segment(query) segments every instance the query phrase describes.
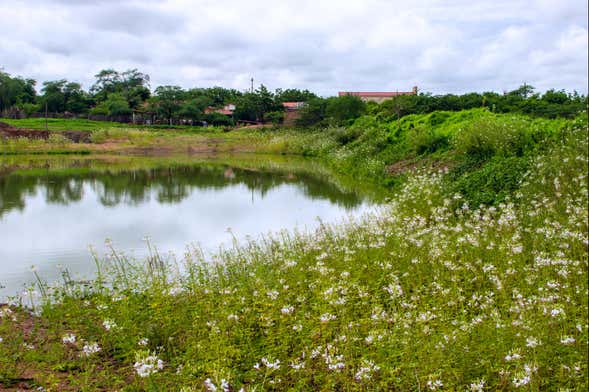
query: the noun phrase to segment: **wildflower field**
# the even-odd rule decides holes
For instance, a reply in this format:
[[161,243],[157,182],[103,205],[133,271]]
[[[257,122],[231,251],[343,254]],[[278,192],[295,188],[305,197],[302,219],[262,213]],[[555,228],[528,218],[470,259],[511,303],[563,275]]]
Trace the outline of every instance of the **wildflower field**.
[[[42,387],[46,390],[203,391],[327,390],[503,391],[588,390],[588,173],[587,114],[575,120],[540,123],[517,119],[502,125],[502,132],[494,134],[487,118],[442,129],[413,119],[412,127],[366,131],[373,136],[382,132],[388,143],[362,141],[362,134],[342,144],[342,132],[353,132],[353,127],[324,136],[325,145],[312,151],[338,167],[383,177],[391,157],[411,150],[417,160],[453,163],[446,165],[430,165],[404,172],[391,202],[372,215],[335,224],[325,224],[315,232],[280,232],[218,253],[211,261],[197,249],[187,249],[184,260],[168,264],[156,252],[145,261],[128,260],[114,249],[108,260],[97,260],[97,279],[92,282],[73,282],[65,270],[62,285],[48,285],[40,279],[36,288],[44,299],[31,307],[13,305],[0,308],[0,386],[13,389]],[[281,135],[268,145],[290,151],[298,149],[303,138],[309,146],[319,146],[318,134],[310,133],[294,140]],[[519,132],[524,125],[537,129],[529,133]],[[404,131],[400,144],[393,141]]]

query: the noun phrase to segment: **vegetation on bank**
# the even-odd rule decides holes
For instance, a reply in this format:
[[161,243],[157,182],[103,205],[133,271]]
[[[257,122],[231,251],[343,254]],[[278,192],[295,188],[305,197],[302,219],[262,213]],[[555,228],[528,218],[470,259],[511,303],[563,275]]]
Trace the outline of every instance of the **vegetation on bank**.
[[[147,120],[151,123],[168,124],[212,124],[222,126],[233,125],[240,120],[274,123],[282,123],[285,116],[284,102],[306,102],[297,121],[299,126],[336,125],[346,125],[365,114],[375,115],[385,119],[397,119],[410,114],[425,114],[437,111],[458,111],[484,107],[493,112],[525,114],[536,117],[554,118],[561,117],[572,118],[587,108],[587,97],[578,93],[552,89],[542,93],[536,93],[533,87],[525,84],[514,90],[500,94],[495,92],[433,95],[429,93],[397,96],[380,104],[372,103],[366,104],[355,96],[320,97],[309,90],[291,89],[269,91],[263,84],[254,90],[241,91],[219,87],[185,89],[175,85],[158,86],[150,90],[150,76],[134,68],[122,72],[112,69],[104,69],[95,75],[95,82],[87,91],[78,83],[64,79],[43,82],[40,96],[35,90],[36,80],[12,76],[0,70],[0,115],[18,118],[43,115],[47,110],[52,116],[65,117],[79,117],[94,116],[99,119],[116,119],[116,121],[131,122],[133,112],[141,122]],[[214,111],[233,104],[235,110],[230,116]]]
[[317,155],[339,170],[385,182],[387,169],[405,177],[393,201],[375,215],[337,225],[324,225],[315,233],[277,233],[262,241],[240,244],[205,261],[198,249],[188,250],[183,262],[168,264],[156,254],[144,261],[128,260],[114,250],[108,260],[97,260],[98,278],[89,284],[72,281],[64,270],[62,285],[51,286],[40,281],[36,291],[43,299],[32,314],[20,307],[3,307],[0,316],[0,383],[7,387],[23,384],[54,390],[93,390],[97,389],[211,391],[258,390],[586,390],[588,386],[588,257],[588,155],[586,114],[574,120],[534,120],[524,117],[472,111],[415,116],[388,123],[366,116],[349,128],[333,128],[323,131],[260,131],[263,149]]
[[[398,120],[387,119],[377,115],[363,115],[346,126],[299,128],[272,127],[253,129],[240,129],[229,132],[214,127],[200,128],[182,127],[178,129],[126,128],[117,127],[97,128],[90,131],[90,143],[74,143],[56,133],[47,140],[9,139],[0,142],[3,154],[15,154],[77,152],[166,155],[183,153],[204,154],[250,152],[309,156],[319,158],[340,174],[349,175],[389,187],[401,184],[416,167],[446,168],[451,173],[448,177],[453,192],[459,192],[476,204],[495,204],[502,201],[516,189],[520,177],[530,166],[531,159],[554,142],[562,128],[573,126],[587,126],[587,112],[578,115],[575,119],[545,119],[513,114],[498,114],[485,109],[472,109],[458,112],[440,111],[427,114],[408,115]],[[71,130],[70,121],[90,130],[96,122],[63,119],[53,121],[54,130]],[[41,119],[7,120],[10,124],[38,129],[44,126]]]

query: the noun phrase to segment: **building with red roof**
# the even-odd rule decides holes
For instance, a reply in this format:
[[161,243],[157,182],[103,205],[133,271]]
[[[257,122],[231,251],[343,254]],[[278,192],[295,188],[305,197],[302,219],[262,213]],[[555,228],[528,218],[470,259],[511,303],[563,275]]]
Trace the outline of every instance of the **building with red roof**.
[[406,95],[417,95],[417,85],[410,91],[402,92],[404,91],[389,92],[348,92],[350,91],[343,92],[339,92],[337,96],[347,96],[345,95],[357,96],[365,102],[374,102],[381,103],[386,100],[397,96]]

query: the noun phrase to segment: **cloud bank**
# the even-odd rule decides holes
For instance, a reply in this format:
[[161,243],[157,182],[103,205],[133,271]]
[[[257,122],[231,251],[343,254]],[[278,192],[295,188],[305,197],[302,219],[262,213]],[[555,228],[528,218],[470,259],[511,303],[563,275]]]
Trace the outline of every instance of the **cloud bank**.
[[271,88],[307,88],[323,95],[332,95],[341,90],[408,90],[414,85],[433,93],[451,93],[511,90],[526,82],[541,91],[551,88],[574,90],[586,94],[588,82],[588,6],[586,0],[564,0],[454,1],[450,3],[436,0],[365,0],[361,1],[333,0],[238,1],[180,0],[158,1],[72,0],[19,2],[0,0],[0,66],[7,72],[44,81],[64,78],[81,82],[88,89],[99,70],[111,67],[120,70],[136,68],[151,75],[152,85],[175,84],[186,88],[219,85],[243,90],[248,88],[251,77]]

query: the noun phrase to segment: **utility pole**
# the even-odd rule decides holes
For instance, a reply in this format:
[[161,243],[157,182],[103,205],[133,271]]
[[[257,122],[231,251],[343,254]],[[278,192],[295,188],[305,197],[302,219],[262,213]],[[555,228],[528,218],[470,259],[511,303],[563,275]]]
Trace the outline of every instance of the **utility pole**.
[[250,92],[253,93],[254,91],[254,79],[252,76],[251,81],[251,88]]

